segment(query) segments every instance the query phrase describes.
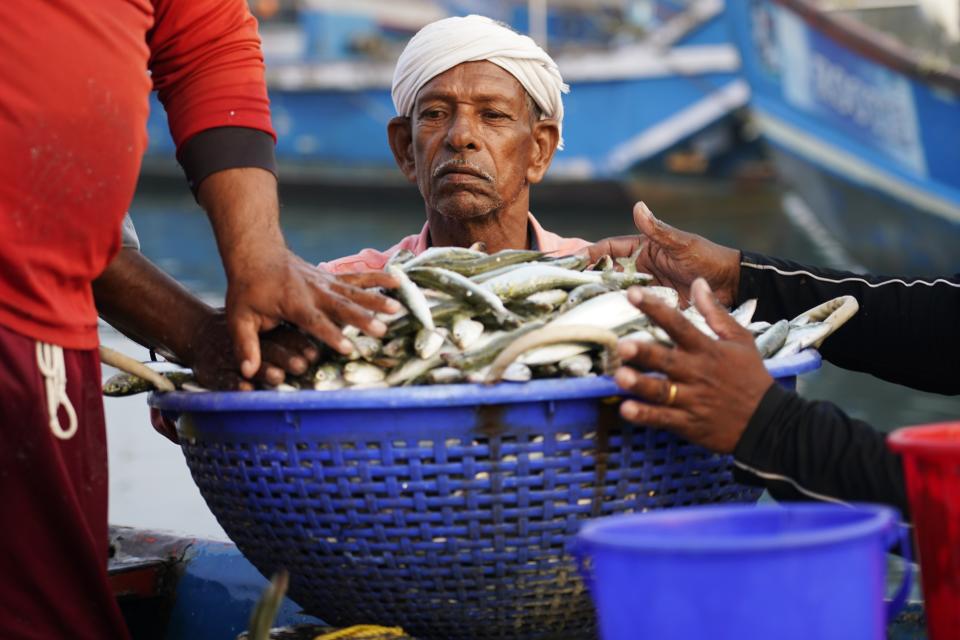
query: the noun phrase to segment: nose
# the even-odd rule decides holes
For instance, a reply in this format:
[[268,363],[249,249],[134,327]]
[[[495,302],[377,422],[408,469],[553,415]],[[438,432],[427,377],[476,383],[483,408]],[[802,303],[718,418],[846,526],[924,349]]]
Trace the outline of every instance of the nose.
[[459,110],[451,117],[449,128],[447,132],[447,144],[455,151],[471,150],[475,151],[479,148],[480,142],[476,124],[476,118],[463,110]]

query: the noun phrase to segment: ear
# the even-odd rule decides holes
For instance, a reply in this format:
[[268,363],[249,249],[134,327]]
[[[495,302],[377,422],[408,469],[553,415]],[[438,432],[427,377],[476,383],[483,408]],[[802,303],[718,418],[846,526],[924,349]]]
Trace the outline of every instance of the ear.
[[560,135],[558,126],[556,121],[551,119],[545,119],[536,121],[532,128],[532,135],[534,143],[528,168],[526,174],[528,183],[533,184],[541,181],[550,165],[556,151]]
[[391,119],[387,124],[388,142],[397,165],[410,182],[416,183],[417,179],[415,162],[412,141],[412,125],[409,117],[398,116]]

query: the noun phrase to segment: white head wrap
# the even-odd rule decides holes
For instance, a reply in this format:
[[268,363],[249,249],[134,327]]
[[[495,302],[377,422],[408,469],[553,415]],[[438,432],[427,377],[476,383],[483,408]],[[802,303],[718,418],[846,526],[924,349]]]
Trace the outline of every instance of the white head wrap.
[[464,62],[488,61],[504,69],[517,79],[542,111],[542,118],[556,119],[560,133],[558,148],[563,149],[562,129],[563,111],[562,94],[569,91],[554,60],[529,37],[518,33],[500,23],[481,15],[470,15],[465,17],[450,17],[428,24],[413,36],[400,56],[393,76],[392,96],[398,115],[411,117],[417,94],[424,85],[438,75]]

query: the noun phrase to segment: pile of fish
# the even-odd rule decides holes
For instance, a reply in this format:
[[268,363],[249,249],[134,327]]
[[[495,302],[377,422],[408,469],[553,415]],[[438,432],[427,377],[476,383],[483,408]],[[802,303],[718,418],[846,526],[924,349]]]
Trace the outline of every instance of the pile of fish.
[[[614,364],[614,349],[617,339],[643,340],[671,344],[670,337],[627,300],[626,288],[638,285],[675,308],[680,301],[675,289],[650,285],[654,277],[636,271],[634,258],[607,259],[588,267],[586,259],[575,256],[553,258],[532,250],[505,250],[491,255],[475,248],[432,248],[416,256],[406,250],[396,254],[384,268],[400,282],[394,293],[406,309],[391,317],[381,317],[389,327],[383,339],[372,338],[349,326],[344,330],[356,349],[345,357],[327,350],[323,363],[278,387],[285,390],[308,389],[323,390],[466,382],[526,381],[534,378],[577,377],[610,372]],[[822,340],[835,327],[809,315],[775,323],[751,322],[757,302],[754,298],[731,312],[736,321],[753,333],[763,358],[793,354]],[[716,337],[701,314],[691,305],[682,313],[704,333]]]
[[[383,339],[371,337],[348,325],[343,331],[356,347],[347,357],[325,348],[319,364],[273,389],[289,391],[305,389],[326,390],[467,382],[527,381],[535,378],[578,377],[612,372],[615,363],[615,346],[618,339],[652,341],[672,345],[669,335],[629,302],[626,291],[630,286],[644,286],[647,295],[656,295],[673,307],[679,306],[678,292],[671,288],[650,285],[654,277],[636,270],[634,257],[614,260],[608,257],[593,266],[579,256],[551,257],[533,250],[506,250],[490,255],[477,248],[432,248],[416,256],[407,250],[397,253],[384,268],[398,280],[399,288],[390,292],[405,308],[394,316],[380,316],[389,327]],[[837,315],[851,316],[857,302],[843,298],[826,303],[790,321],[752,322],[757,303],[753,298],[730,312],[735,320],[754,334],[757,346],[763,358],[786,356],[819,343],[837,327]],[[691,305],[682,312],[703,333],[716,337],[701,314]],[[112,395],[121,395],[122,381],[107,381]]]

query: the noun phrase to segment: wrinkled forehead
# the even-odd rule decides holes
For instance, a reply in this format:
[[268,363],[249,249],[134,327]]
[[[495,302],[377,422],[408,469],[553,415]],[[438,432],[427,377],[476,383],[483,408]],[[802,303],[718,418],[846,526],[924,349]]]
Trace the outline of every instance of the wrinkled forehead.
[[415,106],[425,99],[465,97],[475,101],[500,99],[510,101],[524,102],[530,97],[520,81],[508,71],[492,62],[484,60],[460,63],[435,76],[425,83],[418,92],[414,101]]

